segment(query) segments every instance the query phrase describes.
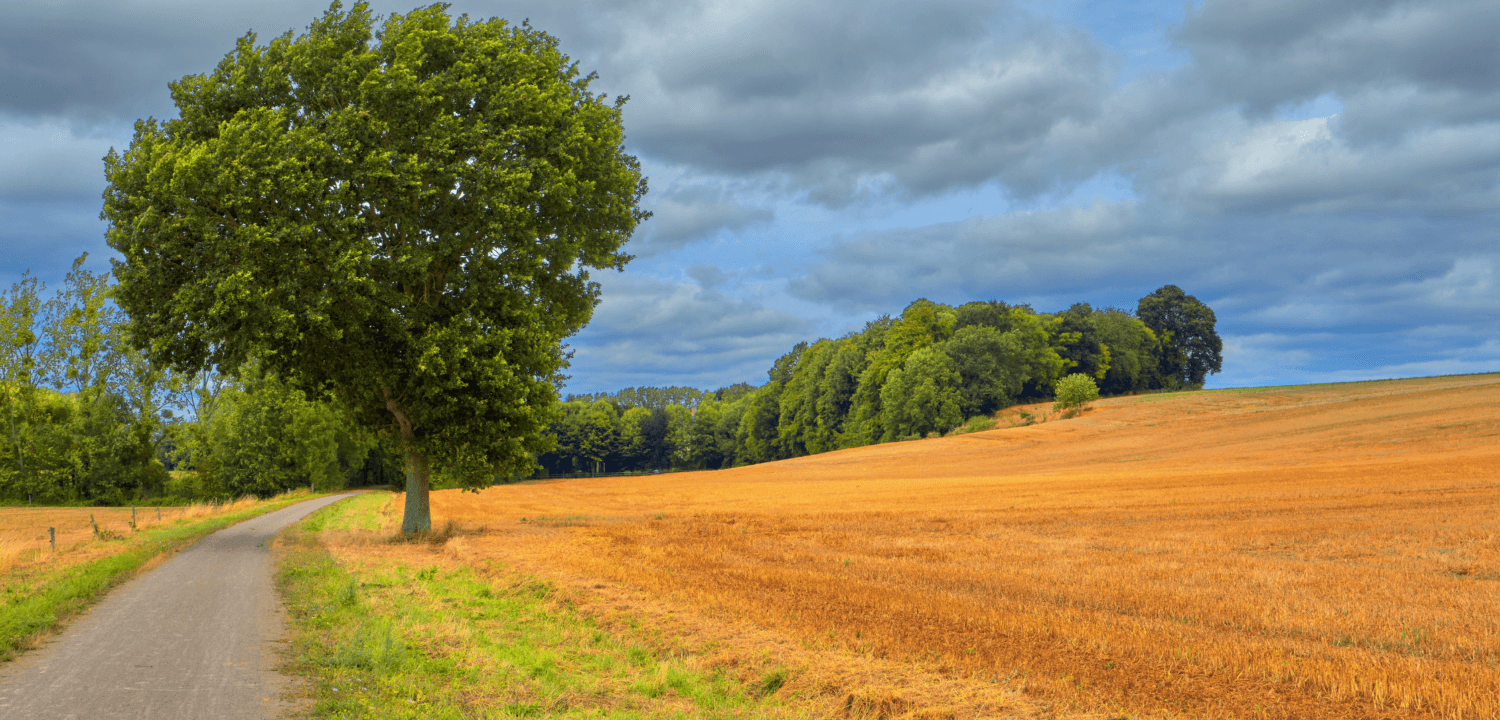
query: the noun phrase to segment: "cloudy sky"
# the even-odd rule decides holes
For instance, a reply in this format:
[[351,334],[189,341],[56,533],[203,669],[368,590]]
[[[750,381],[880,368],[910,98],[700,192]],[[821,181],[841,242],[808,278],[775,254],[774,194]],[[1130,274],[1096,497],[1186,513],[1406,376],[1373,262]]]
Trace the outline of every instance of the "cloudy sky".
[[[562,50],[600,76],[596,90],[632,96],[625,113],[627,144],[650,176],[650,220],[626,248],[638,257],[622,273],[599,274],[605,295],[591,325],[576,338],[570,391],[612,390],[629,385],[761,383],[772,360],[800,340],[840,336],[919,297],[950,303],[995,298],[1055,311],[1076,302],[1127,307],[1162,284],[1177,284],[1215,309],[1225,343],[1224,368],[1210,388],[1500,370],[1500,101],[1500,3],[1469,0],[1217,0],[1008,2],[991,0],[716,0],[672,2],[657,0],[455,1],[453,12],[530,21],[560,39]],[[175,116],[166,83],[208,70],[250,29],[263,39],[304,27],[328,6],[316,0],[34,0],[0,6],[0,278],[6,288],[27,269],[55,287],[76,255],[87,250],[94,269],[108,268],[101,221],[102,155],[128,145],[136,118]],[[376,12],[405,12],[414,6],[378,1]]]

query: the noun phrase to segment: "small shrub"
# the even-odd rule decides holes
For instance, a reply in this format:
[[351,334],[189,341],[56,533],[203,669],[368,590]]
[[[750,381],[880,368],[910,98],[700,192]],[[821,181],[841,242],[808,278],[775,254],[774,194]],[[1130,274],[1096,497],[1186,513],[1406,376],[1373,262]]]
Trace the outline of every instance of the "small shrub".
[[785,684],[787,680],[787,676],[785,670],[781,669],[777,669],[763,676],[758,685],[759,694],[766,696],[772,695],[779,691]]
[[401,666],[405,653],[404,643],[394,636],[391,625],[385,624],[383,638],[377,639],[379,631],[370,626],[360,628],[350,637],[337,643],[332,653],[325,658],[325,664],[332,667],[356,670],[368,670],[383,674],[390,674]]
[[336,603],[342,606],[350,606],[357,605],[359,600],[359,587],[357,581],[351,579],[347,584],[341,587],[336,596]]
[[993,417],[985,415],[979,415],[970,418],[962,425],[954,429],[951,434],[959,434],[979,432],[995,428],[996,423]]
[[1099,399],[1098,389],[1093,378],[1087,375],[1075,373],[1064,378],[1057,383],[1054,410],[1073,409],[1080,410],[1090,402]]

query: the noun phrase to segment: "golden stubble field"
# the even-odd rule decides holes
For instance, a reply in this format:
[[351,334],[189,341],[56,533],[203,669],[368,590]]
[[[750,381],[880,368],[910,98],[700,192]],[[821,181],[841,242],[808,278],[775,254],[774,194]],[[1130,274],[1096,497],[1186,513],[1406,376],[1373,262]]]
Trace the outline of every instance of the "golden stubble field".
[[[230,503],[215,504],[203,503],[171,507],[0,507],[0,580],[9,571],[16,570],[28,574],[86,562],[121,551],[122,546],[109,540],[127,538],[132,532],[179,521],[236,511],[254,505],[253,497]],[[102,535],[95,535],[96,524]],[[55,552],[51,541],[55,534]]]
[[[661,618],[702,617],[721,629],[714,642],[803,648],[802,671],[853,714],[988,717],[997,713],[994,691],[1016,691],[1004,714],[1022,716],[1237,718],[1500,718],[1500,374],[1332,385],[1126,397],[1099,401],[1082,418],[953,437],[876,446],[727,471],[558,481],[433,494],[434,518],[466,528],[449,549],[470,564],[497,561],[573,584],[587,606],[612,617],[626,593]],[[840,683],[838,668],[819,670],[816,659],[833,657],[865,671]],[[879,692],[869,667],[899,676]]]

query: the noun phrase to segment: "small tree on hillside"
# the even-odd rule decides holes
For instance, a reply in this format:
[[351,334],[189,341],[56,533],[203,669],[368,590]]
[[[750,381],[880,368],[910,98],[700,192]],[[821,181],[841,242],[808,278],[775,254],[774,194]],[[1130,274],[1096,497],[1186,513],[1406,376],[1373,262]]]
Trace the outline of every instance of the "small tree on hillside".
[[1057,383],[1055,397],[1054,410],[1077,409],[1082,409],[1089,403],[1099,398],[1098,388],[1093,378],[1086,374],[1076,373],[1066,376]]
[[450,17],[442,4],[390,16],[376,32],[368,5],[357,2],[346,14],[337,2],[301,36],[286,34],[261,47],[248,34],[211,74],[190,76],[170,85],[180,119],[139,121],[129,150],[106,156],[108,243],[119,252],[117,303],[131,315],[133,341],[154,360],[190,373],[205,367],[239,368],[251,360],[310,395],[332,391],[360,425],[391,431],[409,465],[403,532],[430,529],[427,495],[430,470],[469,487],[487,485],[495,474],[524,474],[550,445],[544,435],[567,359],[560,341],[585,326],[600,295],[586,268],[621,268],[630,258],[619,249],[646,215],[637,206],[646,189],[637,160],[622,150],[621,99],[607,104],[549,36],[528,26]]

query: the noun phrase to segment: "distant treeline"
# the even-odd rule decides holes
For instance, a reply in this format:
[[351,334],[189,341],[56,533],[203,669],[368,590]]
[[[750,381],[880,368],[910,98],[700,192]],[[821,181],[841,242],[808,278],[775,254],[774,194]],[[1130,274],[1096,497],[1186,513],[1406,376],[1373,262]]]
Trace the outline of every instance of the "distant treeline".
[[1057,313],[1038,313],[1028,306],[987,300],[954,307],[922,299],[912,303],[897,317],[883,316],[844,338],[798,344],[774,363],[761,387],[740,384],[708,392],[685,387],[631,388],[617,392],[568,396],[552,429],[558,444],[538,460],[548,473],[723,468],[950,432],[970,418],[985,417],[1018,402],[1052,399],[1055,384],[1070,373],[1090,376],[1104,396],[1201,387],[1207,375],[1221,370],[1221,343],[1212,309],[1169,284],[1141,299],[1134,312],[1116,308],[1095,309],[1083,302]]

